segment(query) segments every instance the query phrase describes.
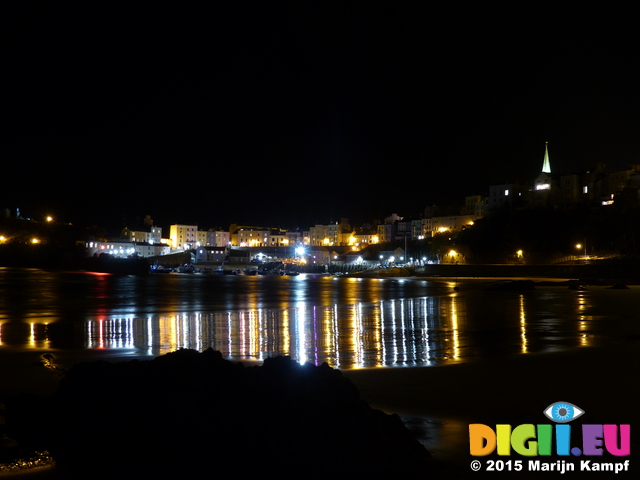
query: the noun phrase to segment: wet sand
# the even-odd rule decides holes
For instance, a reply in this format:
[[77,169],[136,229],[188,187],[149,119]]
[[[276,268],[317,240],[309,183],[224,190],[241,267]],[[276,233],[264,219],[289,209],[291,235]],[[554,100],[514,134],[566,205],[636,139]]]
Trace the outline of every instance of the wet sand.
[[[505,358],[441,366],[344,370],[343,374],[357,385],[363,398],[372,406],[388,413],[398,413],[443,466],[438,478],[484,478],[484,474],[471,472],[468,439],[468,423],[496,424],[551,423],[541,412],[551,404],[560,401],[572,402],[586,412],[578,423],[597,423],[631,424],[631,464],[634,460],[634,452],[640,452],[640,436],[634,427],[640,424],[640,386],[635,378],[640,371],[639,340],[630,339],[614,347],[590,347],[552,353],[517,355]],[[17,353],[0,348],[0,396],[24,392],[46,396],[55,392],[61,373],[41,366],[39,351]],[[54,353],[59,366],[67,368],[79,361],[104,359],[115,361],[131,359],[136,356],[108,355],[99,351],[85,351],[81,353],[64,352]],[[34,473],[34,478],[56,478],[45,472]],[[541,473],[518,472],[518,479]],[[568,457],[567,461],[578,461],[578,457]]]
[[[423,432],[421,438],[436,460],[444,462],[445,466],[440,474],[441,478],[477,478],[484,475],[470,471],[470,462],[474,459],[469,452],[468,427],[469,423],[482,423],[493,427],[497,424],[509,424],[513,426],[526,423],[539,424],[551,423],[543,414],[543,410],[553,403],[560,401],[573,403],[586,412],[575,424],[631,424],[631,465],[640,450],[640,435],[637,427],[640,423],[640,386],[636,378],[640,370],[639,341],[631,339],[625,344],[604,348],[591,347],[553,353],[518,355],[502,359],[433,367],[363,369],[343,372],[360,388],[361,396],[374,407],[401,415],[410,428],[414,425]],[[517,478],[539,476],[542,472],[517,472]],[[587,472],[575,472],[576,479],[591,474]],[[578,462],[579,457],[564,457],[568,461]],[[602,461],[613,461],[610,457],[603,457]],[[488,477],[502,472],[485,473]]]

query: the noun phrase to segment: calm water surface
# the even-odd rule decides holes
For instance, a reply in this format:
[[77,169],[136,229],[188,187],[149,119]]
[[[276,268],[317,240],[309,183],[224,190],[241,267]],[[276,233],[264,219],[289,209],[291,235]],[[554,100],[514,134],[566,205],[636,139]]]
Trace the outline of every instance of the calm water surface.
[[46,351],[99,349],[126,354],[157,356],[180,348],[204,349],[212,347],[231,359],[258,360],[277,355],[289,355],[301,362],[326,363],[341,369],[381,366],[423,366],[454,362],[465,362],[496,355],[537,352],[610,343],[639,334],[640,288],[619,291],[596,286],[584,291],[569,290],[566,286],[539,287],[529,292],[500,292],[484,290],[493,282],[467,281],[455,292],[453,282],[416,279],[367,279],[302,275],[297,277],[167,274],[142,277],[70,272],[0,268],[0,348],[34,349]]

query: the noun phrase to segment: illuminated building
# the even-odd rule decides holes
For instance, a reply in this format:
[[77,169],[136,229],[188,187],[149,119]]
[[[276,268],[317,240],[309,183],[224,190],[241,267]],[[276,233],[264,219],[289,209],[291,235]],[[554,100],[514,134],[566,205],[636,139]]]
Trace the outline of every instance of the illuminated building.
[[352,231],[347,219],[342,218],[340,223],[337,222],[332,224],[324,225],[316,225],[310,228],[309,235],[310,239],[309,244],[313,246],[323,246],[327,247],[332,246],[349,245],[349,239],[354,232]]
[[170,226],[170,233],[171,245],[173,249],[181,250],[185,250],[193,248],[196,248],[198,236],[197,235],[198,229],[197,225],[187,225],[175,224]]
[[452,216],[434,217],[431,219],[432,223],[432,234],[434,235],[442,233],[451,233],[458,232],[473,225],[476,219],[476,215],[459,215],[457,216]]

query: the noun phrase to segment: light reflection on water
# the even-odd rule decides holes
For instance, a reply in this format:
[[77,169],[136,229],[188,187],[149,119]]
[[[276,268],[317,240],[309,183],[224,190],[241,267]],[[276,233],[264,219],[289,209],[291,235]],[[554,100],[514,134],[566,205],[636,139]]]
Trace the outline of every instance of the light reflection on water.
[[181,348],[203,349],[211,347],[222,352],[225,357],[258,360],[277,355],[289,355],[301,362],[321,363],[326,362],[335,367],[346,368],[397,365],[427,365],[443,360],[451,359],[456,360],[460,358],[459,319],[456,305],[460,298],[423,297],[350,305],[312,306],[302,305],[282,310],[260,310],[231,312],[200,313],[91,320],[85,322],[84,348],[97,349],[136,349],[152,355],[160,355]]
[[[225,357],[258,360],[277,355],[290,355],[301,362],[323,363],[342,368],[421,364],[426,365],[441,359],[459,357],[456,327],[446,328],[441,335],[429,335],[429,313],[440,309],[441,298],[418,298],[369,304],[318,306],[303,305],[282,310],[263,310],[231,312],[200,313],[91,320],[85,322],[84,348],[113,349],[138,349],[152,355],[160,355],[181,348],[204,349],[210,347],[223,353]],[[431,325],[443,323],[433,317]],[[456,299],[444,299],[455,303]]]
[[277,355],[289,355],[301,362],[326,363],[341,369],[384,366],[420,366],[466,361],[507,353],[528,353],[591,345],[612,337],[638,334],[637,318],[628,323],[629,313],[640,311],[636,291],[617,291],[594,288],[586,291],[571,291],[564,287],[544,287],[528,292],[485,292],[486,284],[459,282],[460,291],[453,291],[456,283],[418,280],[305,277],[223,277],[199,275],[128,277],[6,269],[0,269],[0,348],[10,345],[26,349],[71,349],[132,350],[144,355],[160,355],[183,347],[201,350],[211,347],[222,352],[225,357],[242,360],[258,360]]

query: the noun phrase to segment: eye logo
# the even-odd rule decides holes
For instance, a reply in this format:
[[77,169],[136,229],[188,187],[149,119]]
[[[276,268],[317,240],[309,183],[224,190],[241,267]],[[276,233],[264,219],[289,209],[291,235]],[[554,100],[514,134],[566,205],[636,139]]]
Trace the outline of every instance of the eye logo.
[[556,402],[546,408],[543,413],[551,420],[557,423],[566,423],[576,419],[585,413],[585,412],[575,405],[567,402]]

